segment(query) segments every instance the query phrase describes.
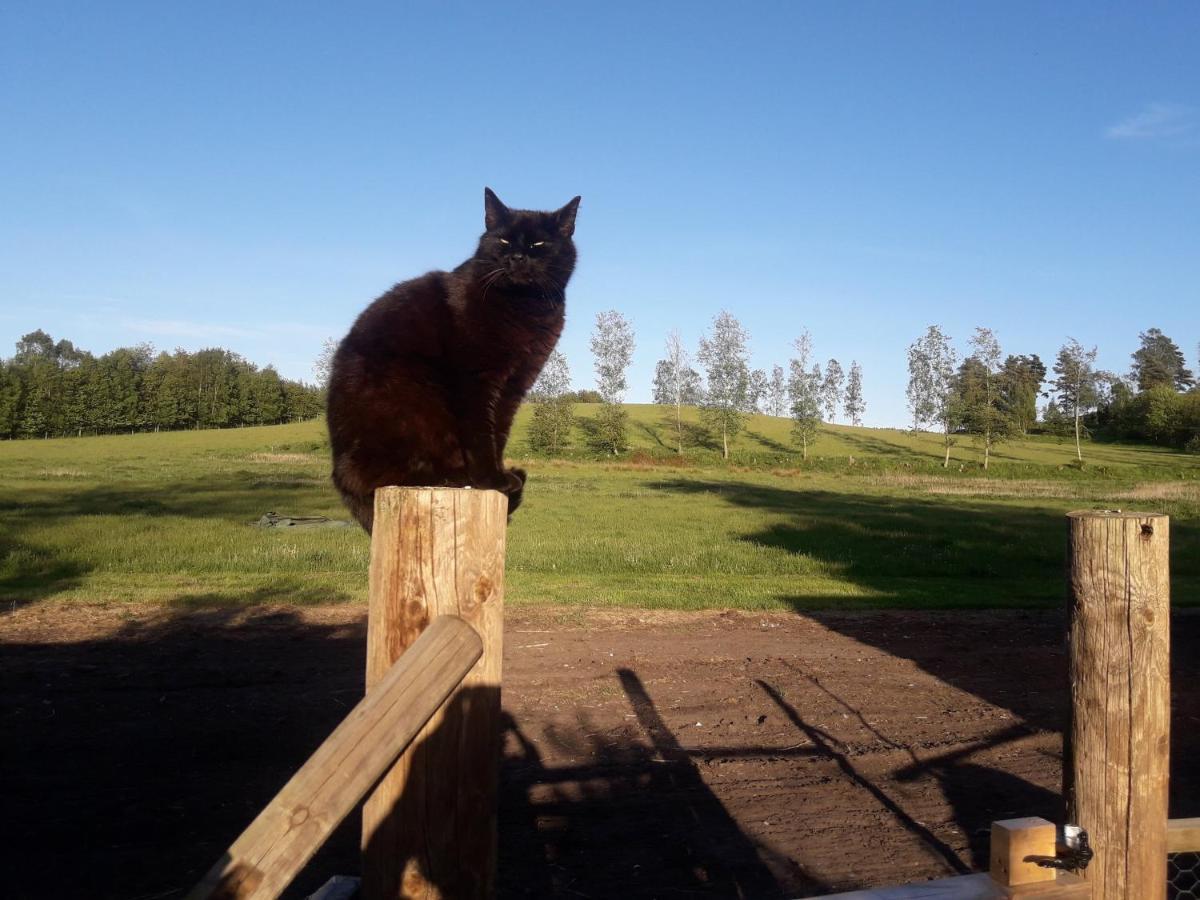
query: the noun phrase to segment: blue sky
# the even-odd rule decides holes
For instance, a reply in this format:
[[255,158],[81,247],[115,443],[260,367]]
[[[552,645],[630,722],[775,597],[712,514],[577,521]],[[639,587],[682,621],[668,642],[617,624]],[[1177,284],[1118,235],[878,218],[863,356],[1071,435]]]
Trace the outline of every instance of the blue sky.
[[994,328],[1005,351],[1052,357],[1068,334],[1100,348],[1100,365],[1125,371],[1139,331],[1160,326],[1195,363],[1200,329],[1200,6],[1194,3],[769,3],[59,4],[5,3],[0,23],[0,353],[37,326],[97,352],[145,340],[163,349],[223,345],[304,379],[324,337],[342,335],[360,309],[394,282],[464,260],[481,230],[484,184],[513,206],[554,208],[579,193],[579,267],[568,294],[568,325],[562,344],[578,387],[593,384],[588,338],[597,311],[615,307],[632,320],[638,337],[629,400],[645,401],[667,331],[677,327],[692,348],[717,311],[728,309],[750,330],[753,365],[786,364],[792,339],[808,328],[819,358],[863,363],[869,425],[904,425],[905,348],[929,323],[940,323],[962,346],[976,324]]

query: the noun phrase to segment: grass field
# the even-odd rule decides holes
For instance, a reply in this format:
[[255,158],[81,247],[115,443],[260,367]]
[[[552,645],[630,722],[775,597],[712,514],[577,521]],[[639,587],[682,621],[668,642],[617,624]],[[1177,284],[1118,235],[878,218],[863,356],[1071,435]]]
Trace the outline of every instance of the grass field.
[[[1200,545],[1194,530],[1200,508],[1200,458],[1146,447],[1088,445],[1083,470],[1072,466],[1073,445],[1049,438],[1002,444],[987,475],[980,470],[978,449],[966,442],[955,448],[951,469],[942,470],[938,436],[874,429],[828,428],[804,465],[789,444],[787,421],[755,416],[726,464],[690,413],[686,458],[676,460],[661,408],[631,408],[633,450],[619,459],[600,458],[584,449],[586,427],[577,434],[578,449],[564,459],[522,459],[531,476],[526,502],[509,531],[508,594],[511,602],[690,608],[786,609],[816,607],[992,607],[1053,605],[1062,601],[1065,511],[1093,505],[1165,511],[1173,517],[1173,585],[1176,604],[1200,605]],[[250,527],[265,512],[346,517],[329,483],[322,422],[262,428],[0,443],[0,599],[9,603],[55,598],[83,601],[139,600],[180,604],[359,601],[365,596],[368,541],[356,528],[281,532]],[[525,455],[524,411],[510,443],[510,457]]]

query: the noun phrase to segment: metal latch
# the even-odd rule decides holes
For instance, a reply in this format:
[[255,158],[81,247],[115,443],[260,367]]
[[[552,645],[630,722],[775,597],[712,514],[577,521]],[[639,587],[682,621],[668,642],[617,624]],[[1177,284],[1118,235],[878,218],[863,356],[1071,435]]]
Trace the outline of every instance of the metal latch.
[[1046,856],[1031,856],[1026,858],[1026,862],[1031,862],[1040,867],[1077,871],[1084,871],[1094,856],[1094,851],[1090,846],[1086,830],[1076,825],[1065,825],[1063,829],[1062,840],[1056,849],[1057,855],[1052,857]]

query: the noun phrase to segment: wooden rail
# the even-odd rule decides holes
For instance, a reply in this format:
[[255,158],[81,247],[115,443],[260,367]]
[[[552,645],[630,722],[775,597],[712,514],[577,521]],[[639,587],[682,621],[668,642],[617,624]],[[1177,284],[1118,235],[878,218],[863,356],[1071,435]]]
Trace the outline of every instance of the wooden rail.
[[1167,853],[1200,853],[1200,818],[1170,819],[1167,824]]
[[245,900],[278,897],[335,828],[391,766],[464,679],[484,651],[479,635],[459,617],[439,615],[388,670],[188,895],[189,900]]

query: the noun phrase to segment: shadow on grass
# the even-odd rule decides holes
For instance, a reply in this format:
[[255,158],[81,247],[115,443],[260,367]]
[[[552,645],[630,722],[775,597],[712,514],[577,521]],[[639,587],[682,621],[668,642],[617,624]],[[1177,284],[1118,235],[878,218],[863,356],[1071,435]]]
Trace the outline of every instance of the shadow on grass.
[[[161,482],[115,482],[76,490],[60,486],[41,492],[0,491],[0,602],[32,603],[78,587],[96,566],[85,554],[73,555],[69,548],[52,548],[29,537],[52,527],[102,529],[108,517],[147,522],[169,518],[209,521],[216,528],[244,528],[248,541],[260,535],[275,537],[275,532],[251,527],[269,510],[296,515],[328,511],[332,488],[299,490],[288,482],[262,484],[255,473],[244,472],[213,479],[184,479]],[[246,591],[203,590],[179,599],[181,605],[203,606],[236,603],[294,602],[303,603],[334,602],[350,598],[345,592],[314,591],[297,578],[285,576],[277,585]],[[151,530],[141,530],[137,533],[152,535],[144,540],[161,540],[166,531],[155,524]],[[295,534],[295,530],[277,529],[278,534]]]
[[193,610],[226,608],[235,609],[262,605],[283,604],[301,606],[347,603],[356,598],[348,592],[304,585],[297,577],[282,578],[275,584],[256,588],[224,591],[214,590],[180,594],[166,602],[167,607],[180,610]]
[[879,456],[900,462],[917,462],[926,463],[930,457],[927,452],[921,452],[898,443],[894,443],[866,434],[857,434],[844,431],[838,431],[836,436],[841,441],[864,456]]
[[613,455],[611,445],[607,443],[602,433],[601,424],[594,418],[582,416],[575,416],[574,424],[584,433],[584,446],[589,450],[595,453],[603,453],[609,456]]
[[723,446],[713,431],[701,423],[682,422],[681,429],[685,448],[694,447],[712,451],[721,451]]
[[8,522],[0,536],[0,603],[21,606],[41,600],[77,586],[92,567],[83,561],[63,558],[57,551],[12,537],[13,523]]
[[744,432],[746,436],[769,450],[783,454],[798,454],[797,448],[771,438],[760,432],[748,429]]
[[224,474],[218,482],[213,479],[181,479],[158,482],[127,482],[109,483],[76,491],[58,490],[37,494],[0,496],[0,519],[13,528],[66,518],[101,516],[211,518],[251,525],[269,510],[291,515],[313,514],[311,510],[295,509],[302,503],[326,505],[333,497],[331,488],[315,491],[316,485],[305,485],[309,492],[301,493],[288,480],[264,482],[254,472]]
[[661,435],[660,429],[655,427],[650,424],[643,421],[634,421],[633,424],[636,431],[640,432],[652,442],[662,449],[674,450],[675,448],[667,444],[663,439]]
[[[780,597],[795,609],[832,630],[898,658],[907,658],[940,680],[1015,713],[1030,728],[1060,732],[1066,720],[1065,580],[1066,527],[1063,515],[1047,508],[1003,503],[965,503],[802,490],[756,484],[680,479],[656,483],[655,488],[683,493],[709,493],[732,505],[767,510],[778,521],[742,535],[742,540],[826,562],[842,579],[877,593],[877,606],[945,607],[946,613],[925,615],[916,626],[910,613],[883,610],[869,615],[812,607],[830,604],[838,598]],[[1172,815],[1189,816],[1200,813],[1200,773],[1190,762],[1200,750],[1200,702],[1185,688],[1200,678],[1200,614],[1178,607],[1197,606],[1200,542],[1194,529],[1177,527],[1172,534],[1173,603],[1172,646],[1173,717],[1180,725],[1172,729]],[[997,814],[1008,808],[998,797],[1009,787],[1000,776],[994,778],[932,763],[928,768],[944,782],[948,797],[967,803],[976,778],[991,792]],[[985,609],[1005,607],[1045,607],[1049,612],[1011,610],[1003,613],[1008,627],[997,632]],[[1013,680],[1013,667],[1040,673],[1040,681]],[[1048,800],[1034,797],[1036,808],[1045,809]],[[990,638],[982,643],[977,635],[986,628]],[[973,852],[983,852],[973,838]]]
[[[975,606],[1043,605],[1062,596],[1062,568],[1065,558],[1065,527],[1061,519],[1040,508],[994,503],[964,503],[796,489],[758,483],[679,478],[648,486],[673,493],[714,495],[724,503],[770,512],[770,525],[742,534],[739,539],[764,547],[804,555],[825,564],[830,572],[880,597],[883,606],[914,601],[917,605]],[[784,597],[800,608],[805,598]],[[981,588],[985,593],[963,596]]]

